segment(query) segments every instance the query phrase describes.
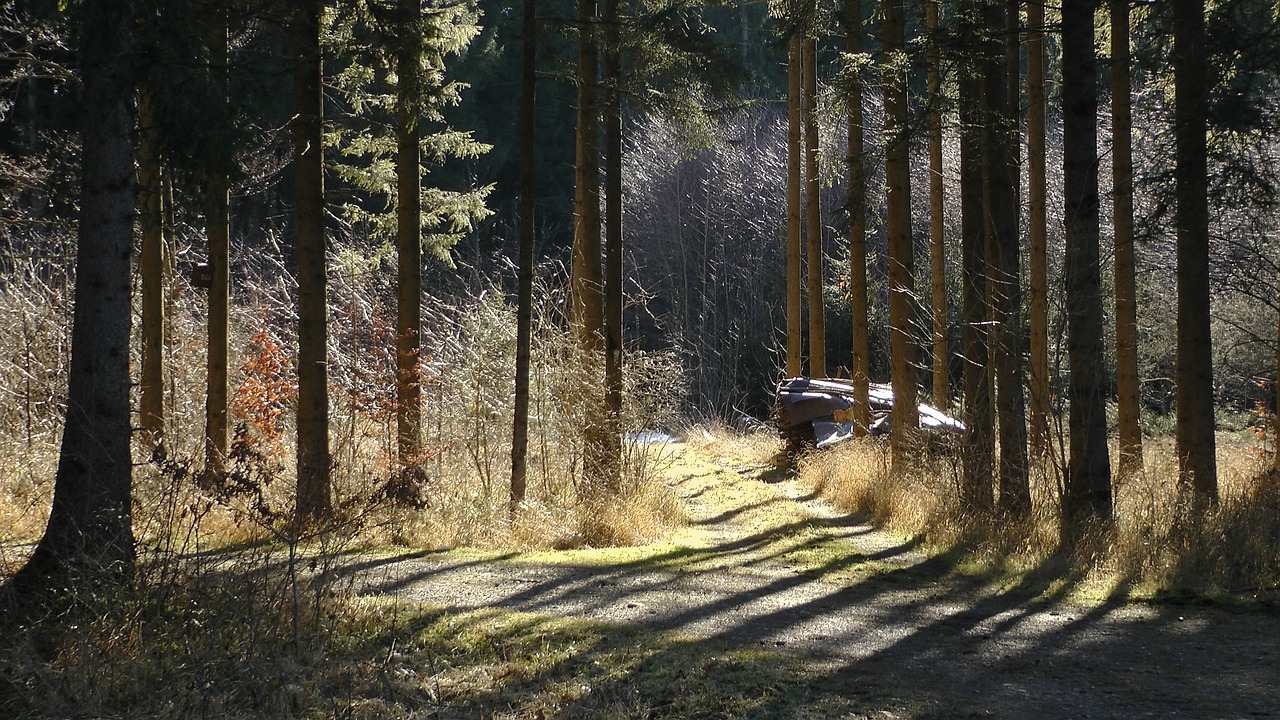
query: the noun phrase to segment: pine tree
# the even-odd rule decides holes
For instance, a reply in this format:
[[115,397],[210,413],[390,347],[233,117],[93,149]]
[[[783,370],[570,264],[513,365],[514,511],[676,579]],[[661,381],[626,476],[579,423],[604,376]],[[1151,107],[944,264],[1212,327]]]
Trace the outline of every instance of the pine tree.
[[537,41],[536,0],[523,0],[520,115],[519,226],[516,368],[515,373],[510,509],[512,516],[524,500],[527,482],[527,456],[529,413],[529,391],[532,335],[532,314],[535,234],[534,217],[536,182],[536,89]]
[[1110,0],[1111,32],[1111,75],[1110,80],[1112,115],[1113,227],[1115,258],[1114,264],[1116,383],[1117,390],[1119,449],[1118,475],[1128,477],[1140,470],[1143,464],[1139,398],[1138,347],[1133,218],[1132,118],[1130,92],[1130,0]]
[[918,427],[915,341],[913,336],[914,260],[910,207],[909,127],[908,122],[905,32],[905,15],[901,0],[883,0],[882,41],[885,54],[884,87],[886,159],[886,214],[888,242],[890,350],[891,376],[895,410],[891,427],[891,454],[894,467],[900,469],[905,466],[908,456],[908,443],[913,430]]
[[1041,2],[1027,2],[1027,131],[1028,159],[1028,297],[1030,361],[1029,366],[1029,404],[1030,448],[1034,457],[1042,460],[1049,447],[1049,401],[1047,217],[1046,186],[1046,118],[1044,40],[1044,7]]
[[1205,4],[1203,0],[1173,0],[1175,110],[1174,121],[1176,151],[1177,317],[1177,359],[1176,363],[1177,401],[1175,427],[1180,476],[1199,502],[1212,506],[1218,499],[1213,402],[1212,343],[1210,328],[1209,263],[1209,223],[1207,145],[1208,64],[1205,49]]
[[298,378],[296,514],[301,523],[327,516],[331,510],[327,336],[325,207],[323,173],[323,108],[321,23],[324,6],[323,0],[308,0],[295,5],[291,26],[294,62],[293,95],[294,110],[293,137],[295,200],[295,243],[298,266]]
[[926,60],[927,69],[929,186],[930,212],[930,270],[933,330],[932,335],[932,367],[933,403],[944,410],[949,404],[948,356],[946,331],[947,327],[946,249],[945,235],[943,157],[943,122],[941,85],[942,75],[938,35],[939,11],[937,0],[926,0],[926,26],[930,34]]
[[79,99],[82,147],[75,290],[67,403],[52,505],[45,532],[25,566],[3,587],[3,601],[34,609],[58,595],[99,584],[124,584],[133,580],[135,554],[131,520],[131,490],[129,342],[131,321],[130,262],[134,228],[134,154],[129,105],[133,90],[128,69],[135,48],[133,6],[125,0],[87,0],[76,7],[79,24]]
[[847,103],[848,189],[850,281],[849,287],[852,334],[851,364],[854,388],[854,433],[859,436],[867,435],[870,423],[869,392],[869,362],[865,195],[863,109],[863,81],[856,63],[862,51],[863,26],[861,0],[846,0],[846,51],[855,64],[851,69]]
[[[983,115],[980,111],[981,83],[976,64],[962,67],[958,83],[958,106],[961,128],[960,184],[963,298],[964,413],[967,435],[962,459],[963,471],[960,502],[970,511],[987,511],[992,504],[994,456],[988,343],[987,262],[985,247],[985,207],[983,187],[982,154]],[[960,7],[960,35],[967,48],[977,45],[979,29],[976,2],[969,0]]]
[[1099,202],[1097,164],[1097,97],[1094,40],[1094,14],[1097,0],[1066,0],[1062,13],[1063,41],[1063,132],[1066,239],[1064,274],[1066,289],[1069,377],[1069,438],[1070,448],[1062,512],[1062,535],[1064,544],[1073,545],[1091,525],[1111,521],[1111,482],[1106,431],[1103,346],[1102,338],[1103,322],[1099,262]]

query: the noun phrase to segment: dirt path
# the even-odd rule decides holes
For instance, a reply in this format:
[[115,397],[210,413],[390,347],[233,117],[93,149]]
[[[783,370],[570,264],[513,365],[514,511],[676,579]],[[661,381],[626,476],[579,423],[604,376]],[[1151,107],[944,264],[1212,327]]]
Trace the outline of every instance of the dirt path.
[[364,562],[360,574],[365,592],[464,609],[495,607],[643,626],[740,646],[758,646],[792,654],[823,667],[831,686],[855,694],[871,686],[916,709],[915,716],[1038,718],[1280,718],[1280,618],[1266,613],[1237,614],[1218,609],[1180,606],[1078,605],[1066,600],[1071,585],[1051,576],[1002,588],[966,577],[949,557],[929,557],[907,544],[849,519],[785,478],[770,482],[765,467],[720,467],[691,457],[678,461],[672,481],[688,512],[690,528],[671,542],[641,548],[506,555],[454,552],[393,557]]

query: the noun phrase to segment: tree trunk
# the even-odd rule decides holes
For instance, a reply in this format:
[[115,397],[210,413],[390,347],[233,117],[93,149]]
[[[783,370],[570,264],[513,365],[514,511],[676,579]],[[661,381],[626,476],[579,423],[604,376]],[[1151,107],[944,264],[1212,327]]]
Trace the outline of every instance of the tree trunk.
[[801,144],[802,114],[801,110],[802,66],[802,32],[797,27],[788,41],[788,85],[787,244],[786,291],[787,295],[786,372],[787,377],[797,377],[803,374],[801,283],[802,244],[801,239]]
[[131,315],[130,280],[135,205],[134,164],[129,103],[131,89],[120,81],[133,50],[130,9],[127,2],[101,0],[81,5],[84,21],[81,50],[82,170],[71,353],[66,413],[51,510],[45,532],[30,559],[4,588],[4,599],[36,608],[52,597],[98,585],[131,582],[135,560],[131,518],[130,390],[129,351]]
[[1046,175],[1046,111],[1044,65],[1044,5],[1038,2],[1027,2],[1027,86],[1028,104],[1027,111],[1029,247],[1028,258],[1029,267],[1028,286],[1029,293],[1030,363],[1029,399],[1030,403],[1030,448],[1034,457],[1042,460],[1049,447],[1049,423],[1050,403],[1048,347],[1048,285]]
[[807,280],[809,327],[809,376],[819,378],[827,377],[825,353],[825,325],[823,295],[823,259],[822,226],[820,210],[819,139],[817,105],[817,52],[815,39],[807,34],[802,44],[803,111],[805,166],[805,207],[807,262]]
[[911,229],[909,143],[906,70],[895,61],[905,50],[905,17],[901,0],[885,0],[882,26],[883,46],[890,63],[884,74],[884,86],[886,155],[886,209],[889,279],[889,310],[891,378],[895,409],[891,426],[891,455],[894,468],[902,470],[909,456],[909,439],[918,426],[915,340],[912,335],[914,320],[912,300],[915,294],[913,275],[914,267],[914,249]]
[[331,509],[330,456],[328,441],[327,340],[325,212],[323,183],[322,72],[320,37],[323,1],[310,0],[296,6],[293,28],[295,70],[293,85],[295,118],[293,129],[295,180],[295,225],[298,268],[298,376],[296,513],[300,523],[328,515]]
[[603,398],[600,393],[604,344],[603,331],[603,294],[599,164],[599,106],[597,90],[599,63],[596,35],[596,0],[578,0],[579,35],[578,100],[576,134],[575,187],[575,216],[571,288],[571,322],[581,353],[582,384],[580,390],[585,407],[583,434],[584,450],[584,474],[589,485],[604,481],[608,475],[610,456]]
[[513,514],[524,500],[527,483],[527,460],[532,329],[532,296],[535,235],[534,215],[536,184],[536,74],[537,44],[536,0],[523,0],[521,91],[520,103],[519,234],[516,367],[512,451],[512,469],[510,485],[510,507]]
[[[1021,363],[1021,293],[1017,195],[1016,126],[1009,121],[1018,114],[1009,108],[1017,99],[1008,95],[1009,46],[993,41],[987,43],[986,68],[983,81],[985,138],[984,161],[989,242],[987,259],[991,298],[992,344],[997,391],[996,395],[999,441],[999,483],[998,506],[1004,513],[1021,514],[1030,510],[1030,494],[1026,454],[1026,434],[1023,373]],[[1007,15],[998,4],[984,5],[984,25],[992,38],[1007,28]]]
[[161,170],[159,129],[154,116],[152,92],[143,89],[139,94],[137,115],[139,132],[138,157],[139,214],[142,233],[140,265],[141,275],[141,314],[142,336],[139,421],[141,432],[140,438],[148,450],[164,443],[164,351],[165,306],[164,301],[164,209]]
[[1091,525],[1110,522],[1112,507],[1105,407],[1104,362],[1102,334],[1103,319],[1099,267],[1099,210],[1096,124],[1097,96],[1094,45],[1094,15],[1096,0],[1066,0],[1062,10],[1063,60],[1064,185],[1066,232],[1065,264],[1069,373],[1069,456],[1062,516],[1062,538],[1065,545],[1074,545]]
[[398,266],[397,289],[397,446],[401,471],[408,471],[422,461],[421,322],[421,175],[418,112],[421,52],[421,34],[418,24],[421,10],[419,0],[399,0],[401,28],[405,35],[400,41],[397,73],[398,85],[396,174],[397,178],[397,248]]
[[943,156],[942,143],[943,139],[941,81],[938,28],[938,0],[928,0],[926,6],[926,25],[929,31],[927,59],[928,125],[929,187],[930,209],[930,267],[932,310],[932,400],[937,407],[944,409],[949,405],[948,355],[946,334],[947,328],[946,252],[945,239]]
[[[854,72],[849,86],[847,127],[848,163],[848,196],[850,259],[850,300],[852,323],[851,369],[854,387],[854,434],[859,437],[867,435],[870,422],[869,401],[869,357],[866,240],[866,204],[865,200],[863,116],[863,84],[860,73]],[[861,53],[863,34],[861,0],[846,0],[846,50],[852,57]]]
[[1218,498],[1215,450],[1209,283],[1209,212],[1207,196],[1207,92],[1208,80],[1204,25],[1204,0],[1174,0],[1174,34],[1176,181],[1177,279],[1177,356],[1175,378],[1177,383],[1176,440],[1181,481],[1192,489],[1198,502],[1215,506]]
[[[981,85],[976,67],[965,66],[959,74],[959,114],[961,126],[961,167],[960,190],[962,239],[964,392],[964,416],[967,429],[966,446],[962,457],[963,471],[960,503],[970,511],[987,511],[992,505],[994,456],[988,342],[987,272],[985,248],[985,212],[981,148],[982,144]],[[968,46],[976,42],[977,32],[974,2],[966,2],[962,7],[962,33]]]
[[[206,216],[207,251],[211,277],[208,299],[205,426],[205,471],[218,475],[225,473],[228,448],[227,412],[228,406],[229,324],[229,185],[226,170],[231,164],[229,150],[224,150],[219,165],[210,172]],[[211,72],[222,92],[221,101],[227,102],[228,60],[228,19],[225,8],[217,13],[210,36]]]
[[1116,380],[1118,401],[1119,475],[1126,478],[1141,469],[1143,463],[1140,419],[1138,357],[1138,334],[1135,277],[1135,252],[1133,234],[1133,200],[1132,189],[1129,12],[1129,0],[1110,0],[1111,28],[1111,71],[1113,202],[1115,261],[1114,276],[1116,341]]
[[621,77],[618,0],[605,0],[605,57],[604,70],[606,97],[604,107],[605,141],[605,209],[606,213],[605,246],[604,324],[605,334],[605,404],[609,457],[607,481],[611,490],[619,491],[621,483],[621,429],[623,397],[623,276],[622,263],[623,241],[622,195],[623,191],[623,130],[620,87]]

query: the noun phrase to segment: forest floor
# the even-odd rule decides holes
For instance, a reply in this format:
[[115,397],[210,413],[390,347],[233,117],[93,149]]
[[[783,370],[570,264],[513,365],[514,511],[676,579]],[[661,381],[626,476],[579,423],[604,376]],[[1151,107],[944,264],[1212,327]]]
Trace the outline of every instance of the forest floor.
[[[557,696],[530,704],[527,697],[547,688],[531,667],[505,672],[521,676],[506,697],[491,695],[479,715],[545,717],[605,714],[625,716],[1128,718],[1280,718],[1280,619],[1273,609],[1219,604],[1109,601],[1048,565],[1019,574],[994,574],[968,566],[962,553],[937,553],[875,529],[829,506],[782,469],[732,458],[711,458],[691,447],[675,445],[667,480],[684,505],[689,524],[657,544],[625,548],[503,553],[468,550],[364,555],[341,570],[368,601],[438,609],[461,634],[480,617],[519,617],[527,627],[518,652],[490,637],[486,647],[506,655],[548,653],[557,657]],[[563,632],[562,622],[587,623],[596,630],[587,635]],[[615,654],[644,648],[643,657],[618,664]],[[591,692],[613,698],[603,706],[584,703]],[[490,668],[487,683],[507,682]]]

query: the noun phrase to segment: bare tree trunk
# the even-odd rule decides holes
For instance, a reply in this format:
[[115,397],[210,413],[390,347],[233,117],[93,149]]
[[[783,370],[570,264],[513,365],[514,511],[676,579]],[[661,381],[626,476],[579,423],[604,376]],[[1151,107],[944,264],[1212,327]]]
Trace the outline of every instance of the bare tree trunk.
[[[866,436],[870,423],[869,398],[869,347],[867,285],[865,180],[864,176],[863,85],[860,73],[855,72],[851,80],[848,99],[847,137],[848,153],[848,192],[850,260],[850,300],[852,323],[852,338],[851,369],[854,387],[854,433],[858,436]],[[861,0],[846,0],[846,50],[852,57],[861,53],[863,34]]]
[[890,441],[893,466],[899,470],[905,467],[909,456],[909,439],[918,426],[916,366],[916,344],[912,334],[914,319],[912,300],[914,296],[914,249],[911,228],[909,146],[906,69],[897,62],[905,47],[905,17],[901,0],[884,0],[882,27],[883,46],[889,62],[884,74],[886,159],[886,212],[888,243],[891,382],[895,409],[892,420]]
[[805,214],[806,226],[808,311],[809,315],[809,376],[820,378],[828,376],[825,354],[825,325],[823,295],[824,266],[820,201],[819,155],[819,135],[817,105],[817,52],[815,39],[807,34],[802,44],[803,110],[805,166]]
[[[209,175],[206,218],[207,252],[211,273],[208,301],[205,426],[205,471],[218,475],[225,473],[228,448],[228,426],[229,302],[230,287],[229,274],[229,184],[226,172],[231,164],[231,152],[223,149],[220,164]],[[228,18],[226,8],[220,8],[211,31],[211,70],[222,93],[221,102],[227,102],[228,78]]]
[[604,327],[605,331],[605,404],[609,457],[607,480],[611,489],[617,491],[621,485],[621,425],[623,405],[623,270],[622,266],[623,238],[622,196],[623,190],[623,126],[620,89],[621,71],[618,0],[605,0],[605,56],[604,69],[606,96],[604,105],[605,143],[605,208],[606,212],[605,245]]
[[121,81],[133,50],[129,3],[100,0],[83,3],[84,22],[80,53],[83,80],[79,86],[82,130],[81,182],[71,354],[66,413],[52,506],[44,534],[25,566],[0,591],[0,605],[24,605],[35,611],[53,596],[59,596],[100,583],[117,584],[132,582],[135,558],[131,519],[131,491],[129,342],[131,318],[131,256],[136,195],[129,101],[132,89]]
[[1077,543],[1089,526],[1110,521],[1112,508],[1106,428],[1102,327],[1103,323],[1099,262],[1099,209],[1096,119],[1097,111],[1096,65],[1094,50],[1094,14],[1097,0],[1066,0],[1062,10],[1063,56],[1064,185],[1066,232],[1065,280],[1067,309],[1068,355],[1070,366],[1069,397],[1069,460],[1062,514],[1062,540],[1067,546]]
[[926,6],[926,24],[930,35],[927,56],[927,84],[929,108],[928,118],[929,128],[928,146],[929,166],[930,228],[930,267],[933,329],[932,336],[932,397],[934,405],[944,409],[949,405],[948,357],[946,332],[947,327],[946,258],[944,208],[945,204],[942,144],[943,139],[941,81],[938,29],[938,0],[928,0]]
[[299,521],[307,521],[329,514],[331,507],[329,440],[328,436],[326,260],[324,191],[323,186],[322,81],[320,37],[323,0],[311,0],[296,6],[293,30],[295,69],[293,90],[295,114],[293,141],[296,197],[295,204],[295,226],[298,263],[298,357],[297,466],[296,511]]
[[142,442],[149,447],[163,444],[165,416],[164,399],[164,334],[165,316],[164,293],[164,270],[165,266],[163,233],[164,209],[161,176],[160,139],[153,108],[153,95],[148,89],[139,93],[138,108],[139,141],[138,154],[139,213],[142,235],[140,264],[142,297],[141,302],[142,339],[139,418]]
[[788,106],[787,221],[787,254],[786,281],[787,303],[787,333],[786,376],[797,377],[803,374],[801,283],[802,244],[801,239],[801,137],[802,37],[802,33],[797,27],[788,41]]
[[[985,211],[982,164],[982,115],[980,111],[981,82],[974,67],[965,67],[959,74],[959,114],[961,126],[961,175],[960,182],[963,294],[964,416],[967,429],[966,446],[963,454],[962,505],[970,511],[985,511],[990,509],[993,499],[993,475],[994,455],[988,342],[987,272],[985,246]],[[962,5],[962,32],[968,46],[976,46],[976,6],[971,0]]]
[[600,483],[609,475],[610,453],[603,398],[598,394],[601,386],[604,339],[601,215],[600,211],[599,134],[600,122],[597,86],[599,81],[599,57],[596,37],[597,7],[595,0],[578,0],[579,40],[578,95],[575,173],[575,216],[571,288],[571,322],[582,355],[581,368],[585,374],[581,391],[587,414],[583,430],[584,452],[584,476],[589,484]]
[[1138,334],[1135,279],[1136,273],[1133,222],[1131,139],[1132,130],[1130,88],[1129,0],[1110,0],[1111,28],[1111,71],[1113,202],[1115,269],[1116,378],[1118,402],[1119,455],[1118,474],[1127,478],[1143,466],[1139,397]]
[[1046,173],[1046,112],[1044,66],[1044,4],[1033,0],[1027,3],[1027,93],[1028,97],[1027,124],[1029,200],[1028,204],[1029,220],[1028,284],[1029,288],[1030,364],[1029,398],[1030,402],[1030,449],[1035,458],[1043,458],[1049,447],[1049,420],[1050,406],[1048,346],[1048,291]]
[[[983,84],[986,146],[984,157],[987,211],[990,239],[987,259],[991,297],[993,353],[997,387],[996,398],[999,440],[999,485],[998,506],[1004,513],[1021,514],[1030,510],[1030,494],[1026,454],[1026,434],[1023,373],[1021,363],[1021,294],[1017,196],[1016,137],[1016,113],[1010,107],[1017,99],[1008,95],[1009,46],[993,41],[987,43],[986,68]],[[984,10],[984,26],[992,38],[1007,28],[1008,15],[998,4],[987,4]]]
[[421,461],[422,427],[421,356],[421,171],[417,103],[421,52],[418,20],[421,11],[418,0],[399,0],[401,38],[397,63],[398,88],[397,109],[397,248],[398,266],[397,289],[397,446],[401,470],[407,471]]
[[1209,212],[1207,194],[1207,92],[1208,80],[1204,25],[1205,4],[1203,0],[1174,0],[1175,141],[1176,155],[1177,303],[1178,307],[1176,379],[1177,383],[1176,438],[1181,481],[1191,487],[1198,502],[1216,506],[1218,498],[1215,449],[1209,282]]
[[524,500],[527,482],[527,461],[532,330],[532,297],[535,233],[534,217],[536,184],[536,80],[537,44],[536,0],[523,0],[521,92],[520,104],[519,237],[516,364],[510,497],[510,507],[513,514]]

